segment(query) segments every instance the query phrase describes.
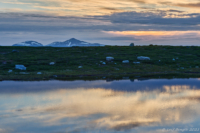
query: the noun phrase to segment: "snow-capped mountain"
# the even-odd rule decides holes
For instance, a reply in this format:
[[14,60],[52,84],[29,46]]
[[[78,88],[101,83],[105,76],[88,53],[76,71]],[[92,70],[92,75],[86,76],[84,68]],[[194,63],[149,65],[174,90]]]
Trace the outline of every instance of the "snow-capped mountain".
[[43,45],[42,44],[35,41],[27,41],[19,43],[12,45],[15,46],[24,46],[37,47],[42,47]]
[[70,47],[77,46],[82,47],[97,46],[104,46],[106,45],[95,43],[90,43],[78,40],[74,38],[72,38],[68,40],[63,42],[54,42],[50,44],[46,45],[48,46],[55,47]]

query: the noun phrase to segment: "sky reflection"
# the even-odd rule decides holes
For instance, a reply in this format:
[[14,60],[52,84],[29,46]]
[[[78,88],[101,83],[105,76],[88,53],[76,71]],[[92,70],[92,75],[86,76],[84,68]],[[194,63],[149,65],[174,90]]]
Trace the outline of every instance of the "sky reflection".
[[[74,132],[123,132],[162,132],[164,128],[184,128],[199,127],[200,106],[199,105],[200,93],[199,80],[195,79],[175,79],[173,80],[152,80],[131,82],[127,80],[110,82],[100,81],[81,81],[65,82],[59,81],[37,82],[12,82],[16,87],[22,89],[18,92],[14,90],[9,83],[12,81],[1,82],[0,85],[1,90],[0,97],[0,132],[53,132]],[[126,87],[128,91],[124,90]]]

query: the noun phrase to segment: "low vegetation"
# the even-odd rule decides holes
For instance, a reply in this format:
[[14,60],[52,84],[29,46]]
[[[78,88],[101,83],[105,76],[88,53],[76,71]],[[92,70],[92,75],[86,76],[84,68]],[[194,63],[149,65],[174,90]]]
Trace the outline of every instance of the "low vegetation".
[[[73,78],[90,77],[95,78],[99,77],[103,78],[111,76],[142,76],[148,76],[168,74],[173,75],[181,74],[188,75],[191,77],[200,77],[200,47],[194,46],[185,46],[187,47],[179,46],[136,46],[132,47],[128,46],[116,46],[94,47],[77,47],[63,48],[41,47],[8,47],[0,46],[0,80],[36,80],[56,78],[63,79],[73,77]],[[137,56],[146,56],[152,59],[148,61],[140,61],[140,64],[135,64],[132,62],[138,62]],[[14,69],[17,64],[23,65],[28,68],[26,71],[18,70]],[[115,57],[113,58],[115,59],[111,62],[106,61],[107,56]],[[123,64],[122,61],[125,60],[129,60],[129,64]],[[50,62],[55,62],[55,65],[49,65]],[[40,75],[36,74],[41,71]],[[12,73],[7,71],[12,70]],[[106,64],[101,63],[105,62]]]

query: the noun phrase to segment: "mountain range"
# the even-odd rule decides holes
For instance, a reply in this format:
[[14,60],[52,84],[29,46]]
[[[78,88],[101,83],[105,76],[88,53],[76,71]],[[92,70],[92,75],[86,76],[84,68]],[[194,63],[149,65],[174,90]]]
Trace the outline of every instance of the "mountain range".
[[[105,46],[105,45],[97,43],[90,43],[78,40],[74,38],[72,38],[68,40],[63,42],[54,42],[50,44],[44,46],[55,47],[75,47],[73,46],[83,47],[98,46]],[[12,45],[15,46],[26,46],[35,47],[39,47],[43,46],[42,44],[35,41],[27,41],[19,43]]]
[[42,47],[43,45],[42,44],[35,41],[27,41],[19,43],[12,45],[15,46],[25,46],[38,47]]

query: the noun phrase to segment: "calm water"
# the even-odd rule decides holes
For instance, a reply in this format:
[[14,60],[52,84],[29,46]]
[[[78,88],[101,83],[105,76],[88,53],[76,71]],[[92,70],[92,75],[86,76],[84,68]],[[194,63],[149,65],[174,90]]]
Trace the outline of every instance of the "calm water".
[[22,82],[6,81],[0,82],[0,133],[82,133],[127,133],[131,132],[146,133],[161,133],[168,132],[172,133],[185,132],[200,132],[200,79],[191,79],[155,80],[151,80],[137,81],[126,80],[107,82],[102,80],[94,81],[53,81],[31,82]]

